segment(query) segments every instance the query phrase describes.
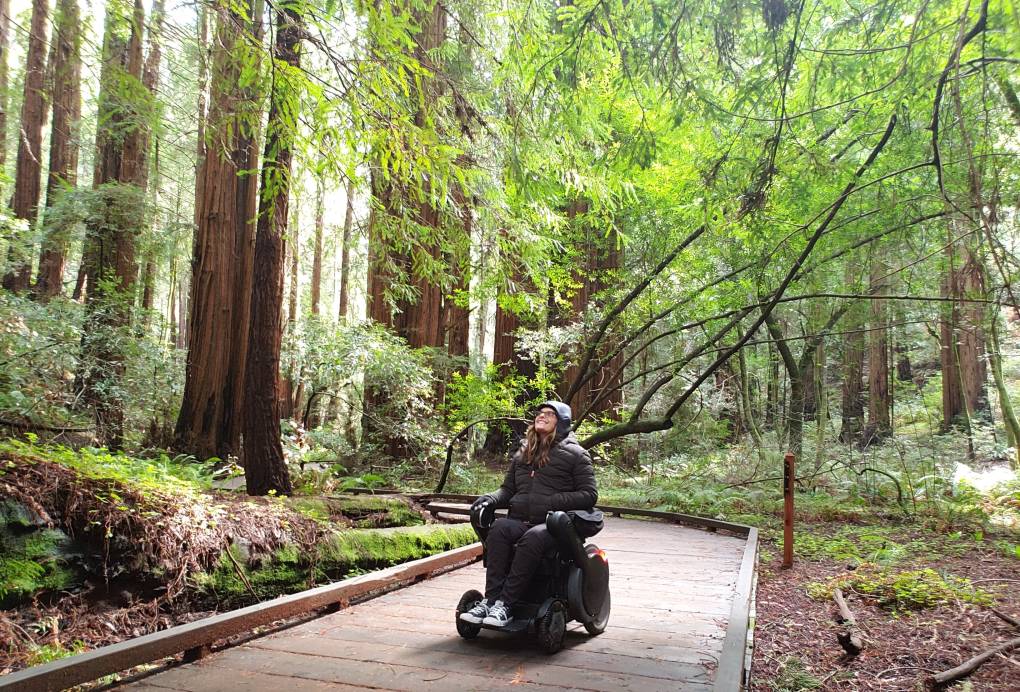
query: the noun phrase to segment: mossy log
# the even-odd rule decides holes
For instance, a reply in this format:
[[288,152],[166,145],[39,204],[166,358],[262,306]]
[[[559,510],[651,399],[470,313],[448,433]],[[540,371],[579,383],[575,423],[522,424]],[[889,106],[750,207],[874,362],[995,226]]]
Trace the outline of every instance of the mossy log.
[[384,529],[348,529],[325,535],[313,546],[285,545],[266,557],[247,555],[242,545],[232,545],[223,553],[214,569],[196,575],[196,583],[201,591],[223,605],[235,606],[303,590],[324,582],[333,581],[427,556],[473,543],[477,539],[472,529],[467,526],[425,525]]

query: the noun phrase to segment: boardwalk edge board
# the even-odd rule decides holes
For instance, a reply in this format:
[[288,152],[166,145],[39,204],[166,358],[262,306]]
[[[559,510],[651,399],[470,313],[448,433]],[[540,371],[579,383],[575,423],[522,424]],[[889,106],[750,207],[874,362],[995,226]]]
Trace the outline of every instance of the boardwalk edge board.
[[750,688],[751,672],[751,659],[753,643],[753,623],[751,615],[755,608],[755,588],[757,572],[758,530],[752,527],[748,534],[735,589],[735,595],[728,624],[714,686],[715,692],[732,692]]
[[471,545],[363,575],[286,596],[128,640],[81,654],[30,668],[0,677],[0,688],[30,692],[60,690],[125,670],[144,663],[180,653],[198,651],[216,641],[280,620],[296,616],[324,607],[340,604],[374,593],[378,594],[428,576],[476,561],[481,555],[481,543]]

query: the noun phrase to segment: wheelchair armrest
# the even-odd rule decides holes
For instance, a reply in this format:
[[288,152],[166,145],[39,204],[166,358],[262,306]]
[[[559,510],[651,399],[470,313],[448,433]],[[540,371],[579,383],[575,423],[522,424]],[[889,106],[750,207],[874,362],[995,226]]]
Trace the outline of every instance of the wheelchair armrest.
[[552,511],[547,514],[546,526],[549,531],[556,539],[561,551],[573,558],[577,565],[583,565],[587,557],[583,542],[577,533],[570,515],[563,511]]
[[472,509],[470,513],[470,523],[481,541],[484,542],[491,527],[495,520],[496,506],[490,502],[478,508]]

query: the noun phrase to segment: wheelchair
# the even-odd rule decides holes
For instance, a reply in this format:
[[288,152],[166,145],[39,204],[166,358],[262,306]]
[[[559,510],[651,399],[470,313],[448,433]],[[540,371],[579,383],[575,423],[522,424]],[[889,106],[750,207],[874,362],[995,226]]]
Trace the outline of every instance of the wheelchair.
[[[547,654],[554,654],[562,648],[566,625],[573,620],[579,621],[591,636],[601,634],[607,626],[611,607],[608,560],[604,551],[580,538],[569,513],[553,510],[547,514],[546,527],[556,540],[557,548],[555,554],[546,556],[531,581],[524,598],[513,607],[513,620],[505,627],[469,623],[460,619],[461,614],[471,609],[484,596],[478,590],[469,590],[463,594],[457,606],[455,617],[458,634],[465,639],[475,639],[483,628],[508,633],[534,632],[540,646]],[[471,512],[471,524],[483,545],[483,564],[485,564],[485,540],[495,519],[495,507],[487,505]]]

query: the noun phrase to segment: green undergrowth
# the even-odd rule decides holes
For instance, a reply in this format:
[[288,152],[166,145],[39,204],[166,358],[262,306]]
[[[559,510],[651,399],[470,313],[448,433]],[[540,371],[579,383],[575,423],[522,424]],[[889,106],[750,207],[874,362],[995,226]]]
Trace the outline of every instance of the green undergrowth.
[[854,592],[875,601],[878,605],[893,611],[925,609],[957,602],[988,606],[995,602],[992,594],[974,586],[971,580],[941,573],[931,568],[898,571],[887,569],[877,565],[866,564],[848,573],[819,582],[812,582],[807,585],[808,595],[819,600],[830,600],[836,588],[849,592]]
[[39,593],[63,590],[76,583],[78,575],[73,562],[72,542],[63,532],[34,525],[28,518],[22,507],[11,501],[0,500],[0,607],[5,607]]
[[823,682],[808,670],[804,662],[796,656],[787,656],[780,663],[777,677],[769,683],[773,692],[802,692],[821,688]]
[[355,529],[337,532],[325,537],[310,552],[293,545],[286,545],[267,557],[251,557],[237,544],[228,548],[212,571],[196,575],[196,584],[200,592],[215,599],[217,603],[236,606],[303,590],[318,584],[335,580],[425,557],[473,543],[478,540],[470,526],[427,525],[408,529],[378,530]]
[[212,470],[210,465],[196,462],[193,457],[180,455],[174,458],[163,452],[151,457],[132,456],[119,452],[112,452],[104,448],[90,448],[72,449],[63,445],[37,444],[30,435],[28,441],[9,439],[0,440],[0,461],[0,476],[4,475],[4,465],[9,467],[15,463],[34,463],[42,461],[58,464],[74,471],[81,477],[121,484],[142,493],[169,494],[190,496],[210,490],[212,486]]

